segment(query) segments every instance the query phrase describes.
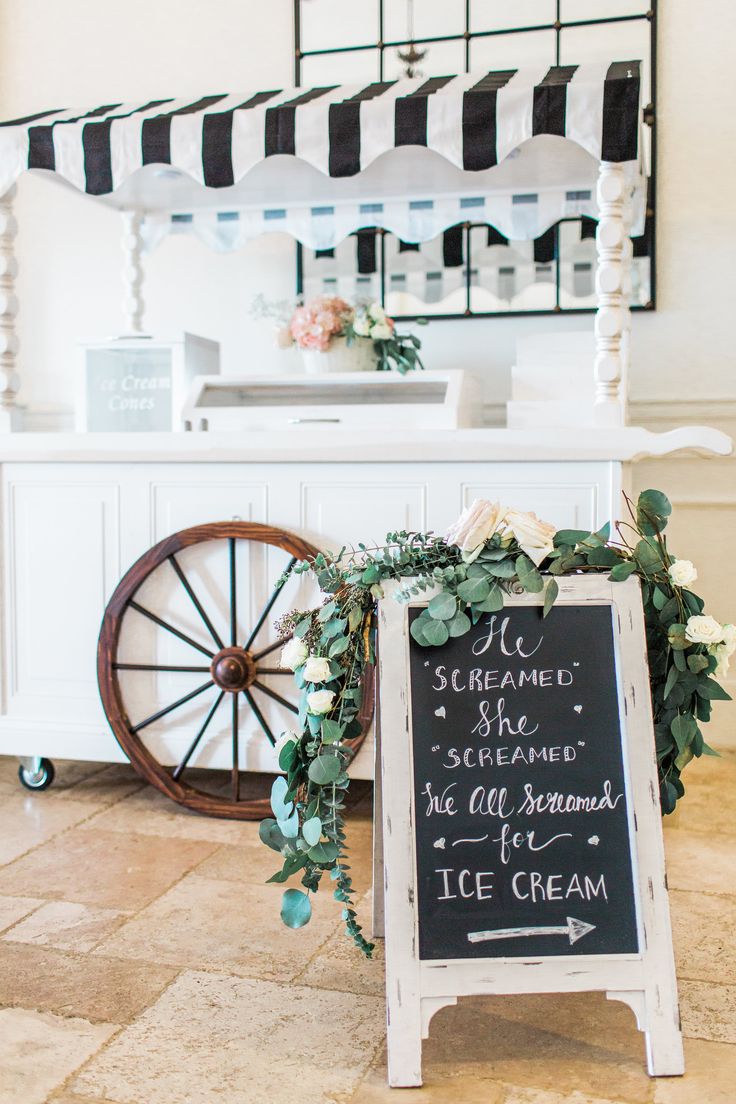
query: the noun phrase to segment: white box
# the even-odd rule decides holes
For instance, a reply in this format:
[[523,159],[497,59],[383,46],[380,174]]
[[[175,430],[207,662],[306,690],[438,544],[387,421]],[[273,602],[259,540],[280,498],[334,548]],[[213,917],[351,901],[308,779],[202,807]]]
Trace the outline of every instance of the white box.
[[79,372],[75,423],[77,431],[103,432],[126,431],[168,431],[180,428],[182,408],[194,376],[219,373],[219,346],[217,342],[187,333],[171,338],[161,338],[148,335],[128,336],[102,341],[80,341],[81,362]]
[[479,385],[477,380],[462,370],[445,371],[416,371],[403,376],[394,372],[364,372],[258,377],[199,377],[194,381],[182,415],[185,428],[195,431],[259,431],[325,427],[385,429],[389,427],[420,429],[455,429],[476,425],[480,419]]

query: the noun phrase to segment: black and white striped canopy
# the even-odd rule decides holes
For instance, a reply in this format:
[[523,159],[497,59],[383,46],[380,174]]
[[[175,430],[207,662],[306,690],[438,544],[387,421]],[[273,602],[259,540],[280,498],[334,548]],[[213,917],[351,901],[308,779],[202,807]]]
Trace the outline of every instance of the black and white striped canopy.
[[[106,105],[86,111],[58,109],[0,123],[0,195],[26,170],[46,170],[78,189],[118,206],[157,211],[269,204],[273,207],[364,197],[363,183],[375,193],[407,196],[414,188],[406,173],[407,149],[417,164],[416,178],[438,193],[492,192],[498,174],[506,191],[524,182],[523,174],[539,162],[518,156],[533,138],[553,136],[568,152],[557,156],[560,186],[581,187],[584,165],[603,161],[636,164],[640,161],[640,65],[635,61],[531,68],[347,86],[329,86]],[[393,157],[400,168],[390,170]],[[530,187],[545,180],[528,180]]]

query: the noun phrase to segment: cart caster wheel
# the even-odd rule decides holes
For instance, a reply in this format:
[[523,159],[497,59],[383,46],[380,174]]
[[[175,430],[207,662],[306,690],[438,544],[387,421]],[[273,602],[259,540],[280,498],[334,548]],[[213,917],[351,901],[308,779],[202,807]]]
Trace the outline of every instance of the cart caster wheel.
[[26,789],[33,791],[40,791],[49,787],[54,780],[55,772],[52,761],[45,758],[40,758],[32,761],[30,767],[21,762],[18,771],[19,780]]

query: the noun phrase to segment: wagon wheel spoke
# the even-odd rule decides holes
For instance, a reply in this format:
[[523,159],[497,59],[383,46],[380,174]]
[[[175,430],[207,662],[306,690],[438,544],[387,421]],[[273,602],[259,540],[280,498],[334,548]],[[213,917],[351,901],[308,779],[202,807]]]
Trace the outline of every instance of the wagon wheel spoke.
[[210,666],[183,666],[129,663],[116,663],[112,664],[113,669],[118,670],[169,672],[205,673],[210,670]]
[[203,723],[183,758],[174,770],[172,776],[175,781],[179,779],[209,725],[225,694],[225,691],[221,691],[208,713]]
[[136,733],[176,709],[190,701],[214,685],[213,679],[207,682],[171,704],[158,711],[132,727],[131,731]]
[[269,599],[261,613],[248,639],[244,645],[245,650],[250,651],[252,645],[285,584],[293,568],[297,561],[297,557],[292,557],[287,565],[275,587]]
[[263,658],[284,646],[288,638],[279,640],[258,652],[253,653],[253,659],[257,661]]
[[218,648],[222,650],[224,645],[219,635],[185,575],[173,552],[169,557],[169,561],[183,586]]
[[293,713],[298,714],[299,710],[298,706],[288,700],[266,686],[258,680],[254,680],[252,685]]
[[293,671],[279,667],[256,667],[256,673],[258,674],[278,676],[289,676],[293,677]]
[[249,689],[245,689],[243,692],[250,707],[269,741],[275,746],[277,741],[251,693]]
[[239,800],[240,782],[239,771],[239,694],[232,694],[232,749],[233,761],[231,783],[232,800],[237,803]]
[[230,639],[231,646],[235,647],[237,643],[237,593],[236,570],[236,545],[235,538],[229,537],[229,564],[230,586]]
[[210,658],[214,658],[214,653],[195,641],[180,630],[171,625],[138,603],[131,599],[129,602],[130,607],[134,609],[158,625]]

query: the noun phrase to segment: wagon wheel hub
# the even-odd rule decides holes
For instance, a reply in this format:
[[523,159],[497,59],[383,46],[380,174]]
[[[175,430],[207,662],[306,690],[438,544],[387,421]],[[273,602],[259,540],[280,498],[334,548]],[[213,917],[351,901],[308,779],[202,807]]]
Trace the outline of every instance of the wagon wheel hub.
[[213,658],[210,669],[215,684],[222,690],[231,693],[239,693],[248,688],[254,681],[256,677],[256,663],[250,652],[236,646],[223,649]]

